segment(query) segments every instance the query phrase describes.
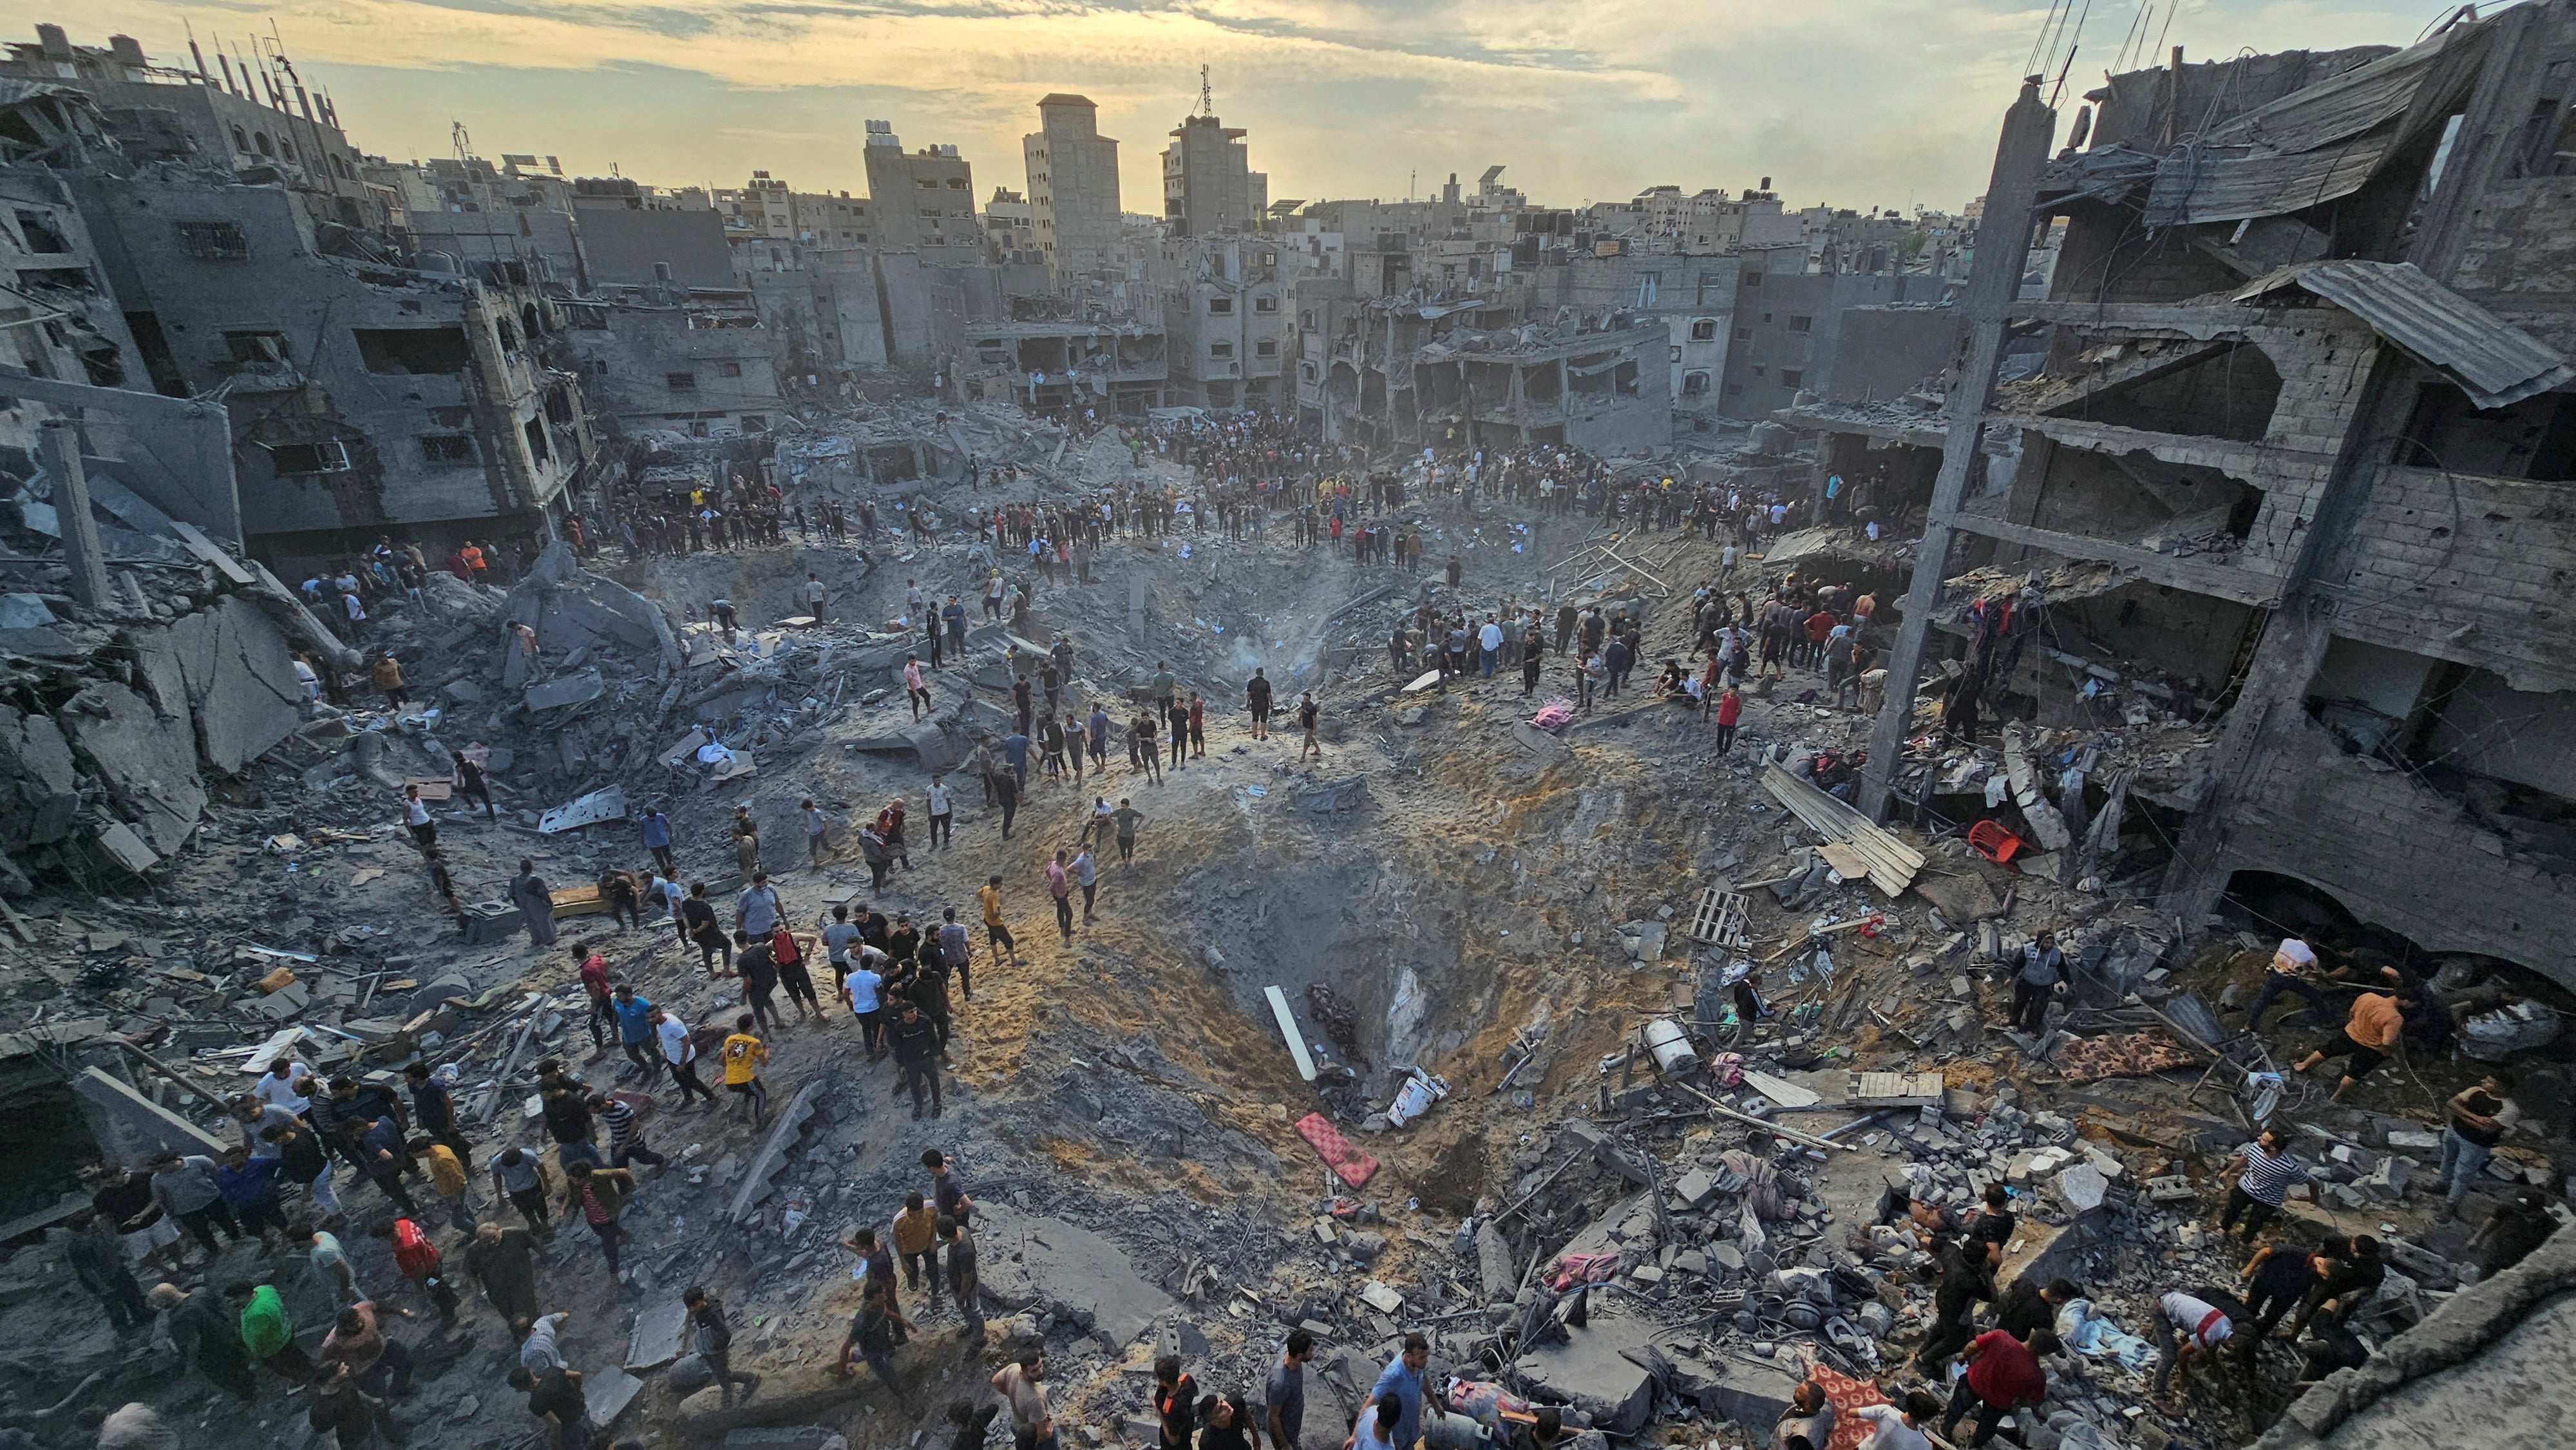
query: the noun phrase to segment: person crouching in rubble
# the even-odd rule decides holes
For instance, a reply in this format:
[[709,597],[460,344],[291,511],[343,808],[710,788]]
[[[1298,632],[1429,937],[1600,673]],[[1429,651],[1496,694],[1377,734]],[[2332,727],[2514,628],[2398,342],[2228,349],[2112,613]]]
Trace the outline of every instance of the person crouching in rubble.
[[1783,1412],[1775,1425],[1770,1442],[1772,1450],[1792,1450],[1801,1443],[1820,1449],[1831,1441],[1836,1420],[1836,1410],[1822,1388],[1814,1380],[1803,1380],[1794,1388],[1791,1406]]

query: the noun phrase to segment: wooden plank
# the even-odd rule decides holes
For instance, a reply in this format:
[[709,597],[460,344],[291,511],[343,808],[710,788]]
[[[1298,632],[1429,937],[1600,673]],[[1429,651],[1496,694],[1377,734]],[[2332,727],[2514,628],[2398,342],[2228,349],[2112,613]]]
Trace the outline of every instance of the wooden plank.
[[1308,1049],[1304,1043],[1284,993],[1280,987],[1273,985],[1265,988],[1264,992],[1303,1081],[1312,1082],[1316,1080],[1317,1070]]
[[1829,842],[1816,849],[1830,867],[1847,879],[1859,879],[1878,873],[1879,865],[1861,849],[1853,845]]

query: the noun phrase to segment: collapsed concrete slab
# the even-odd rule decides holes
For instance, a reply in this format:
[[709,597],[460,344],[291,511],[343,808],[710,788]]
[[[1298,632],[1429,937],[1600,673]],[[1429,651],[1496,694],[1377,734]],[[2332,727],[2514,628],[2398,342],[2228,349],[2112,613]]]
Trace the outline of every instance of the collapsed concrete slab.
[[611,1427],[643,1389],[643,1381],[615,1366],[610,1366],[590,1374],[583,1385],[588,1416],[594,1425],[603,1429]]
[[162,1149],[220,1157],[230,1146],[147,1098],[125,1082],[93,1066],[72,1079],[70,1085],[102,1147],[109,1149],[113,1161],[141,1163]]
[[1113,1351],[1135,1341],[1156,1317],[1176,1306],[1174,1299],[1141,1277],[1123,1249],[1098,1235],[1066,1222],[991,1203],[979,1203],[976,1208],[979,1280],[984,1301],[1007,1312],[1044,1311],[1080,1323],[1087,1317],[1093,1334]]
[[186,682],[188,704],[194,715],[199,750],[206,764],[221,774],[232,775],[287,737],[302,720],[302,696],[286,636],[264,613],[237,598],[225,597],[209,608],[183,617],[169,629]]
[[686,1329],[687,1306],[674,1300],[638,1314],[634,1325],[624,1368],[631,1374],[642,1374],[666,1367],[679,1358]]
[[75,752],[84,757],[155,851],[166,856],[181,847],[192,833],[208,797],[197,773],[196,748],[188,732],[169,730],[155,708],[135,691],[117,683],[95,682],[84,689],[62,708]]
[[1618,1435],[1632,1435],[1644,1426],[1651,1412],[1655,1393],[1654,1375],[1628,1354],[1645,1357],[1653,1352],[1654,1323],[1601,1312],[1598,1295],[1588,1327],[1568,1329],[1566,1341],[1547,1344],[1523,1356],[1516,1365],[1535,1398],[1567,1402],[1590,1414],[1593,1426]]
[[585,703],[604,694],[604,681],[599,669],[592,667],[530,686],[525,693],[525,703],[532,712]]
[[50,716],[25,714],[0,702],[0,852],[65,840],[79,806],[77,766],[69,745],[55,721]]

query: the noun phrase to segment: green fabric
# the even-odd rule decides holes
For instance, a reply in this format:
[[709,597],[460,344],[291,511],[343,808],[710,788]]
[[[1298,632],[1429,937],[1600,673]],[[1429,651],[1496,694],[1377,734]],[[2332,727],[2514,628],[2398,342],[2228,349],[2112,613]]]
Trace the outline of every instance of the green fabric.
[[279,1293],[273,1285],[259,1285],[241,1314],[241,1331],[243,1342],[254,1358],[265,1360],[288,1347],[292,1340],[292,1327]]

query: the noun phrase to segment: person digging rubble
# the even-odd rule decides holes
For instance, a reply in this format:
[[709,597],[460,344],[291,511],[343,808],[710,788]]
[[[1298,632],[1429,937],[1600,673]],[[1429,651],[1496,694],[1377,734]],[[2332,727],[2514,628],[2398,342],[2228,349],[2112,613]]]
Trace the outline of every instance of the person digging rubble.
[[1823,1447],[1831,1441],[1837,1412],[1821,1386],[1811,1379],[1803,1380],[1794,1388],[1791,1403],[1775,1423],[1770,1442],[1772,1450],[1785,1450],[1791,1441],[1802,1439],[1812,1446]]
[[[2037,1405],[2046,1398],[2047,1380],[2040,1360],[2062,1347],[2053,1329],[2036,1330],[2028,1345],[1999,1329],[1980,1334],[1959,1356],[1968,1369],[1957,1381],[1943,1415],[1941,1438],[1957,1443],[1956,1424],[1973,1409],[1975,1416],[1975,1435],[1967,1442],[1970,1447],[1983,1446],[1993,1438],[2003,1417]],[[2015,1430],[2015,1443],[2021,1443],[2020,1431]]]
[[2150,1319],[2158,1354],[2151,1392],[2160,1408],[2173,1412],[2166,1400],[2174,1371],[2205,1356],[2214,1361],[2233,1334],[2235,1317],[2215,1301],[2234,1301],[2215,1289],[2202,1288],[2190,1291],[2174,1290],[2160,1295]]
[[2393,1052],[2406,1020],[2401,999],[2398,995],[2364,992],[2355,998],[2345,1027],[2293,1066],[2295,1071],[2305,1073],[2332,1057],[2346,1058],[2346,1068],[2332,1095],[2337,1102]]

